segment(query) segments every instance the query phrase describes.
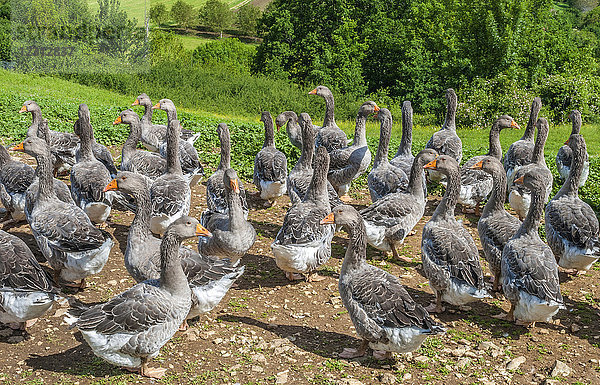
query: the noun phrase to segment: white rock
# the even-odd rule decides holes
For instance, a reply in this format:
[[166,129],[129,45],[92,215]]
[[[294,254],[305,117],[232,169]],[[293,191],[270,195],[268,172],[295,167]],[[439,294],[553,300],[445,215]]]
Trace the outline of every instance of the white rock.
[[386,384],[395,384],[396,382],[396,376],[395,376],[391,373],[387,372],[380,375],[379,379],[381,383]]
[[421,363],[428,362],[429,360],[430,359],[426,356],[420,355],[422,356],[418,356],[414,358],[414,360]]
[[484,341],[479,344],[478,349],[479,350],[487,351],[491,349],[492,350],[499,350],[500,348],[492,342],[488,341]]
[[575,323],[571,325],[571,332],[575,333],[579,331],[580,329],[581,331],[581,327]]
[[335,383],[338,385],[364,385],[362,382],[356,379],[350,378],[346,378],[339,380]]
[[470,364],[471,360],[472,359],[464,357],[460,359],[459,359],[456,365],[459,369],[465,368],[466,367]]
[[513,359],[506,365],[506,369],[509,370],[517,370],[524,362],[525,364],[526,359],[524,356],[520,356]]
[[461,357],[466,354],[466,349],[464,348],[458,348],[451,351],[451,355],[455,357]]
[[564,377],[568,377],[571,373],[571,369],[568,365],[563,362],[559,360],[556,360],[555,365],[550,376],[555,377],[559,376]]
[[257,365],[253,365],[251,369],[253,372],[262,373],[264,370],[261,366]]
[[405,373],[403,376],[403,381],[407,381],[411,379],[412,378],[412,374],[410,373]]
[[276,378],[276,384],[284,384],[288,382],[288,370],[285,371],[277,373]]

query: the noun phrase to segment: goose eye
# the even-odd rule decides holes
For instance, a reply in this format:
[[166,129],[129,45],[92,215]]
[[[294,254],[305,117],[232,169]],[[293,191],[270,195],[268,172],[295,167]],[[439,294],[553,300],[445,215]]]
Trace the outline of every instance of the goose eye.
[[191,225],[191,222],[189,221],[188,220],[187,225]]

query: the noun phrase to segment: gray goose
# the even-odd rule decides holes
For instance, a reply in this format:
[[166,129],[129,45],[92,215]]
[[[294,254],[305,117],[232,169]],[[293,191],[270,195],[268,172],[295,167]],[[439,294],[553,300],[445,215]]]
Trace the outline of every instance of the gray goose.
[[150,188],[150,192],[152,203],[152,214],[150,225],[152,232],[162,235],[168,226],[181,216],[189,214],[191,199],[191,189],[188,181],[184,178],[180,162],[178,141],[180,129],[180,125],[178,119],[169,120],[167,136],[167,168],[165,173],[153,181]]
[[139,368],[141,375],[160,379],[165,373],[166,369],[149,367],[148,362],[159,354],[160,348],[170,340],[187,316],[191,306],[191,292],[180,259],[179,248],[183,240],[207,233],[194,218],[183,216],[168,228],[160,244],[161,263],[160,278],[139,283],[108,301],[94,306],[88,306],[73,300],[64,320],[72,327],[76,327],[96,355],[114,365],[129,368]]
[[[124,258],[125,266],[130,275],[138,282],[150,279],[160,279],[160,239],[153,236],[150,230],[151,200],[148,181],[141,175],[128,172],[122,172],[106,186],[106,190],[119,191],[133,196],[136,205],[135,216],[130,226]],[[244,273],[244,266],[240,267],[232,265],[230,260],[204,256],[189,248],[181,246],[179,250],[182,265],[192,293],[192,306],[186,319],[192,319],[200,314],[208,312],[217,306],[232,285]]]
[[[450,87],[446,92],[446,98],[447,102],[445,122],[440,130],[434,133],[424,148],[430,148],[435,150],[438,154],[451,156],[453,158],[460,164],[462,157],[462,142],[456,132],[456,125],[455,121],[457,106],[457,96],[455,91]],[[428,173],[429,180],[439,181],[443,175],[431,169]]]
[[475,209],[475,215],[479,215],[479,206],[481,201],[485,200],[492,190],[493,182],[492,177],[484,171],[478,170],[471,167],[488,156],[494,157],[500,161],[502,157],[502,150],[499,137],[502,129],[507,128],[520,128],[513,118],[507,115],[501,115],[493,124],[490,130],[489,137],[489,149],[487,154],[473,157],[466,162],[461,168],[461,186],[458,201],[463,207]]
[[397,252],[396,247],[403,242],[406,237],[422,217],[425,211],[426,199],[422,185],[424,165],[434,160],[438,154],[433,149],[424,149],[416,157],[410,172],[410,177],[406,191],[391,193],[378,200],[368,207],[360,211],[365,223],[367,242],[372,246],[385,252],[392,251],[394,259],[411,262],[411,258],[399,256]]
[[265,136],[263,147],[256,156],[254,162],[254,166],[253,181],[259,192],[261,199],[273,202],[277,198],[285,194],[287,189],[287,158],[283,153],[275,148],[273,120],[269,112],[266,111],[261,114],[261,120],[264,124]]
[[532,158],[534,151],[534,140],[536,124],[539,113],[542,107],[542,103],[540,97],[535,97],[531,106],[529,119],[523,136],[517,141],[511,144],[504,157],[504,166],[507,176],[507,183],[508,187],[512,186],[515,174],[518,170],[520,168],[532,162]]
[[251,223],[247,221],[242,207],[240,182],[234,169],[229,168],[223,172],[223,183],[225,190],[225,199],[228,207],[227,214],[216,213],[208,219],[205,226],[213,235],[210,237],[200,237],[198,245],[198,249],[201,254],[231,259],[236,265],[239,260],[252,246],[256,240],[256,232]]
[[[313,157],[315,149],[314,142],[314,131],[312,122],[308,114],[302,113],[299,119],[303,137],[303,145],[301,155],[296,164],[289,174],[287,184],[287,192],[292,204],[302,201],[309,187],[313,172]],[[335,190],[329,181],[327,183],[328,198],[331,206],[334,207],[343,203],[339,198]]]
[[[404,101],[402,107],[402,131],[401,142],[395,156],[390,161],[391,164],[401,169],[408,177],[415,157],[412,153],[412,141],[413,119],[413,111],[411,101]],[[381,115],[381,110],[378,114]]]
[[[538,130],[534,147],[532,162],[519,168],[514,174],[515,179],[519,178],[529,171],[534,168],[541,168],[546,175],[544,181],[547,183],[545,187],[545,202],[547,202],[552,191],[553,181],[552,173],[548,168],[545,161],[544,152],[544,148],[549,130],[547,119],[539,118],[536,124]],[[526,185],[520,184],[514,184],[510,186],[509,197],[509,202],[512,209],[516,212],[520,219],[524,218],[528,212],[531,200],[531,192],[527,189]]]
[[298,123],[298,117],[296,113],[292,111],[286,111],[279,114],[276,118],[275,123],[278,131],[284,125],[286,125],[286,133],[291,143],[296,147],[302,151],[302,132],[300,127]]
[[489,156],[485,156],[482,160],[471,166],[472,169],[481,170],[491,176],[493,181],[493,188],[479,220],[477,227],[485,258],[494,277],[493,286],[493,291],[498,292],[500,288],[501,260],[503,249],[507,242],[516,232],[522,223],[519,220],[507,212],[504,207],[507,187],[506,182],[506,175],[502,163],[495,157]]
[[165,173],[167,167],[166,160],[159,155],[154,153],[137,149],[137,145],[140,140],[141,132],[141,123],[138,115],[133,110],[129,109],[122,112],[114,121],[112,125],[123,124],[128,124],[130,127],[130,133],[122,148],[122,156],[120,170],[133,172],[141,174],[151,179],[155,179]]
[[[208,222],[212,214],[227,214],[229,209],[226,198],[225,187],[223,180],[225,171],[231,167],[231,150],[230,131],[226,123],[220,123],[217,128],[217,132],[220,140],[220,162],[215,172],[207,179],[206,186],[207,209],[202,213],[201,222],[205,227]],[[243,185],[240,181],[239,185],[242,208],[245,218],[247,218],[249,213],[246,197],[246,193]]]
[[355,133],[352,145],[341,149],[330,151],[330,166],[328,175],[328,179],[340,197],[346,194],[352,181],[364,173],[371,163],[371,153],[368,147],[366,137],[366,120],[368,116],[381,110],[373,101],[367,101],[360,106],[356,120]]
[[380,128],[380,135],[377,153],[375,157],[372,170],[369,172],[367,180],[370,194],[372,201],[375,202],[388,194],[399,191],[406,190],[408,183],[408,176],[403,169],[392,164],[388,159],[388,149],[391,136],[392,126],[392,115],[388,109],[382,107],[377,115],[381,123]]
[[309,95],[315,95],[320,96],[325,100],[326,110],[323,125],[318,131],[315,141],[316,147],[324,146],[329,153],[337,149],[341,149],[347,147],[348,141],[346,134],[338,126],[335,121],[334,112],[334,98],[330,89],[325,86],[318,86],[309,92]]
[[[572,160],[572,151],[569,145],[565,144],[559,148],[556,158],[556,165],[561,179],[566,180],[568,177]],[[580,133],[582,122],[581,113],[577,110],[573,110],[569,116],[569,117],[572,122],[572,130],[571,135]],[[582,187],[585,183],[589,175],[589,155],[586,151],[586,156],[578,186]]]
[[435,160],[425,165],[424,169],[432,169],[442,172],[446,178],[447,184],[445,194],[431,218],[424,227],[422,235],[422,256],[423,270],[436,296],[436,302],[431,304],[426,310],[438,312],[444,311],[442,300],[453,305],[463,305],[483,298],[490,297],[484,286],[484,279],[477,247],[472,237],[462,224],[455,219],[454,212],[460,188],[460,173],[458,163],[452,156],[442,155]]
[[61,278],[69,282],[80,280],[78,284],[71,283],[67,285],[79,288],[85,288],[85,277],[100,272],[107,261],[111,249],[114,244],[110,234],[95,227],[91,222],[86,213],[74,204],[66,203],[58,199],[54,191],[51,164],[51,153],[44,140],[34,137],[29,137],[12,149],[24,151],[36,158],[38,165],[37,173],[39,180],[39,186],[32,210],[28,218],[32,233],[40,249],[54,270],[56,283]]
[[93,129],[89,120],[90,116],[88,107],[84,104],[80,104],[79,109],[79,118],[74,126],[75,132],[78,136],[80,140],[79,155],[79,159],[72,167],[70,172],[71,192],[76,205],[80,207],[88,216],[92,222],[97,224],[105,222],[110,214],[111,210],[113,197],[111,193],[104,193],[104,187],[111,180],[111,176],[107,168],[99,161],[95,157],[92,149],[95,142],[94,138]]
[[25,219],[25,199],[27,188],[34,182],[35,172],[32,167],[22,162],[12,159],[9,153],[5,147],[0,144],[0,201],[6,209],[6,218],[1,224],[5,226],[11,223],[21,221]]
[[[97,160],[103,164],[110,174],[111,178],[114,178],[118,172],[114,163],[110,150],[105,146],[96,142],[95,138],[92,135],[91,142],[92,140],[91,147],[93,155]],[[78,114],[78,119],[74,125],[74,130],[75,134],[80,136],[76,133],[82,130],[77,127],[80,122],[90,126],[89,130],[93,131],[90,120],[90,114],[88,106],[84,104],[80,104]],[[75,156],[76,162],[80,161],[82,156],[81,153],[81,142],[76,150]]]
[[54,302],[59,298],[57,290],[53,287],[52,282],[40,265],[27,245],[20,238],[0,230],[0,323],[9,324],[12,328],[17,327],[23,330],[30,326],[50,308]]
[[568,269],[573,269],[584,272],[590,269],[592,265],[600,256],[599,220],[590,206],[578,197],[578,190],[587,157],[586,145],[583,137],[578,134],[572,134],[567,143],[571,150],[571,156],[572,162],[569,167],[569,175],[562,187],[545,208],[545,226],[547,241],[558,261],[559,266]]
[[[323,279],[316,274],[316,269],[325,263],[331,257],[331,243],[334,233],[334,226],[320,226],[319,222],[331,209],[327,192],[327,172],[329,164],[329,157],[324,147],[318,147],[316,166],[308,190],[301,201],[293,204],[284,217],[283,223],[271,247],[277,266],[284,271],[289,280],[301,279],[303,273],[307,281],[315,281]],[[309,119],[301,114],[302,119],[305,123]]]
[[518,184],[523,184],[532,191],[531,206],[525,219],[515,235],[509,240],[503,249],[501,267],[501,277],[504,296],[511,302],[510,312],[506,315],[507,320],[517,321],[523,324],[531,324],[537,322],[549,322],[559,309],[564,308],[562,296],[560,290],[557,263],[551,249],[540,238],[538,230],[542,217],[545,203],[544,190],[548,182],[548,175],[544,169],[538,166],[528,167],[527,172],[513,181]]
[[[141,141],[144,146],[150,151],[159,152],[160,145],[166,142],[167,132],[167,125],[152,124],[153,108],[153,104],[147,94],[141,93],[136,99],[131,106],[144,106],[144,113],[141,119],[142,128]],[[193,131],[181,129],[181,133],[180,138],[193,144],[200,134],[194,134]]]
[[[181,133],[181,128],[177,137],[177,141],[179,148],[179,154],[180,162],[183,174],[188,181],[190,186],[196,186],[203,175],[203,168],[200,163],[198,153],[193,144],[200,134],[195,135],[188,140],[180,139]],[[161,99],[156,105],[151,108],[156,109],[160,109],[166,111],[169,122],[177,119],[177,113],[174,103],[169,99]],[[167,156],[167,144],[166,141],[159,145],[159,151],[162,156],[166,158]],[[167,137],[168,135],[168,128],[167,130]]]
[[[48,135],[46,139],[49,145],[50,150],[53,156],[53,165],[55,174],[60,174],[69,171],[71,167],[76,161],[75,156],[77,148],[79,144],[79,140],[77,136],[70,133],[48,130]],[[19,113],[28,112],[32,113],[32,123],[27,132],[27,136],[36,136],[44,139],[44,135],[40,127],[43,121],[41,109],[35,101],[29,100],[24,103]]]
[[418,349],[427,336],[445,332],[444,328],[430,317],[426,309],[414,301],[402,285],[397,277],[366,262],[366,231],[362,218],[352,206],[341,205],[333,209],[332,213],[327,216],[319,223],[329,225],[342,225],[349,234],[349,242],[340,272],[339,283],[339,292],[357,333],[363,340],[359,349],[345,349],[339,356],[343,358],[352,358],[364,355],[368,347],[372,347],[375,358],[389,358],[393,352],[407,353]]

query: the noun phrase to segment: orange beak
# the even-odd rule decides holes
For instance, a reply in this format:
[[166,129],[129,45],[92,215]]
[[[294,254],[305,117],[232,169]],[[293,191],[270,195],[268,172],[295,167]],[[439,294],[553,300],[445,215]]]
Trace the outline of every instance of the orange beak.
[[277,133],[278,132],[279,132],[281,126],[278,124],[276,124]]
[[136,106],[139,105],[139,101],[137,98],[132,104],[132,106]]
[[9,150],[14,151],[24,151],[23,141],[22,143],[17,144],[10,148],[9,149]]
[[570,138],[566,140],[564,144],[567,145],[569,144]]
[[205,228],[202,225],[198,224],[197,223],[196,230],[196,236],[201,236],[210,237],[212,234]]
[[158,103],[151,108],[153,109],[160,109],[160,102]]
[[230,185],[231,189],[235,192],[238,193],[240,192],[239,187],[239,183],[237,179],[234,179],[230,181]]
[[483,161],[480,161],[478,162],[474,165],[469,168],[471,169],[483,169]]
[[316,87],[315,89],[312,90],[307,94],[312,95],[316,95],[317,91]]
[[329,214],[324,218],[320,221],[321,226],[322,225],[329,224],[335,224],[334,219],[334,213],[332,212]]
[[514,119],[511,123],[511,127],[514,128],[520,129],[520,127]]
[[514,180],[514,183],[517,184],[523,184],[524,178],[524,176],[519,177],[518,179]]
[[114,120],[113,125],[121,124],[122,122],[121,116],[120,115]]
[[428,163],[424,166],[424,169],[436,169],[437,165],[437,159],[434,159],[434,160]]
[[374,111],[376,112],[380,111],[380,107],[376,105],[375,104]]
[[19,113],[27,112],[27,108],[24,104],[19,111]]
[[110,191],[114,191],[118,190],[118,185],[116,179],[113,179],[104,189],[103,191],[105,192]]

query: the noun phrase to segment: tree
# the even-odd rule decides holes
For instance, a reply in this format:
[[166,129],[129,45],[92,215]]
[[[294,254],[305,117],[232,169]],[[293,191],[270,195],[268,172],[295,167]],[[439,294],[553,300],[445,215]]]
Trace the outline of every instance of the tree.
[[223,36],[223,30],[231,26],[234,17],[233,13],[229,8],[227,4],[219,0],[208,0],[200,12],[200,21],[214,30],[219,31],[221,39]]
[[174,3],[171,9],[171,19],[187,30],[188,27],[191,26],[195,19],[196,18],[195,11],[192,5],[182,0],[179,0],[175,3]]
[[160,26],[161,24],[165,23],[166,19],[167,19],[168,15],[166,7],[164,3],[159,3],[154,5],[153,4],[150,8],[149,13],[150,20]]
[[257,7],[249,4],[242,7],[238,10],[236,19],[236,23],[239,29],[244,33],[248,35],[256,35],[258,22],[262,14],[261,10]]

